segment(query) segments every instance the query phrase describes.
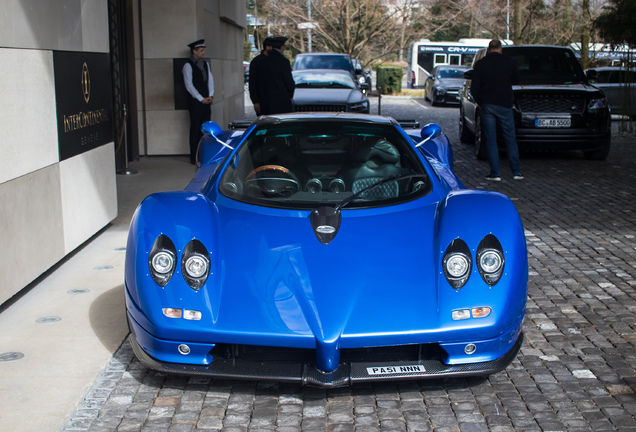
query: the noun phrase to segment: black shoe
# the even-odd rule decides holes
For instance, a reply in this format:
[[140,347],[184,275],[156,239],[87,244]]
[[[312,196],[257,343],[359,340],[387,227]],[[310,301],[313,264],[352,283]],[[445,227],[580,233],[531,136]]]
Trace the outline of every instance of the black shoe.
[[486,180],[491,181],[501,181],[501,177],[499,176],[495,176],[489,175],[485,177]]

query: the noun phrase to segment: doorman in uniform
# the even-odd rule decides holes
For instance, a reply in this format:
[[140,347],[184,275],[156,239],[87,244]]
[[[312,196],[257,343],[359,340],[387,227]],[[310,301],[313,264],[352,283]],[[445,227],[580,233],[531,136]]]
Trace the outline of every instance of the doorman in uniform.
[[209,64],[204,58],[205,54],[204,38],[189,44],[191,55],[182,70],[185,86],[189,94],[188,101],[188,105],[190,117],[190,130],[189,134],[190,156],[191,163],[196,163],[196,155],[199,142],[202,136],[201,127],[204,122],[210,120],[211,114],[211,105],[213,101],[214,89],[214,83]]

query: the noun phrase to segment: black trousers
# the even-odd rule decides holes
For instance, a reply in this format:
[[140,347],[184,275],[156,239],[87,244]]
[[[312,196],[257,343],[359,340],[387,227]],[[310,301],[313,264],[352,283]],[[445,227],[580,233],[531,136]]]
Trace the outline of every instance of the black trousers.
[[190,149],[190,159],[193,164],[196,160],[196,156],[198,148],[199,142],[202,136],[201,127],[204,122],[210,120],[211,114],[211,104],[204,104],[192,99],[189,103],[190,125],[189,139]]

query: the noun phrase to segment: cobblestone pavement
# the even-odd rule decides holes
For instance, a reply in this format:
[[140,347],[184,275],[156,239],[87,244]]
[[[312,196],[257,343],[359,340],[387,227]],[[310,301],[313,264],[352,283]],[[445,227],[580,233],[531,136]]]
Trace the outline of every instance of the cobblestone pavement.
[[609,158],[603,162],[586,161],[579,153],[531,154],[522,156],[524,181],[513,181],[504,156],[502,160],[502,183],[486,183],[487,163],[475,160],[471,147],[457,142],[457,108],[432,108],[430,104],[415,100],[382,98],[383,114],[441,124],[453,143],[456,171],[467,187],[499,190],[513,199],[525,224],[530,266],[529,294],[524,328],[526,339],[519,356],[507,369],[486,379],[455,379],[366,385],[328,390],[255,382],[226,381],[168,376],[146,370],[133,356],[129,344],[125,341],[64,426],[64,431],[324,431],[600,431],[607,430],[636,431],[636,348],[636,140],[632,137],[616,137]]

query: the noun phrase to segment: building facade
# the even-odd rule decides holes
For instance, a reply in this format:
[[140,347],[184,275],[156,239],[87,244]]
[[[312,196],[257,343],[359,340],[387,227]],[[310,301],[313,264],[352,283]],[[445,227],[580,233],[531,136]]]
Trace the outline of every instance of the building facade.
[[216,87],[211,119],[223,125],[243,116],[243,84],[242,51],[246,15],[245,2],[226,0],[60,0],[53,2],[26,0],[0,0],[3,12],[0,16],[0,158],[0,273],[0,304],[4,303],[97,233],[117,216],[116,176],[129,159],[144,156],[188,154],[188,110],[181,102],[183,94],[179,65],[189,56],[188,43],[201,38],[206,38],[208,55]]

